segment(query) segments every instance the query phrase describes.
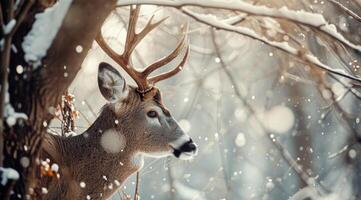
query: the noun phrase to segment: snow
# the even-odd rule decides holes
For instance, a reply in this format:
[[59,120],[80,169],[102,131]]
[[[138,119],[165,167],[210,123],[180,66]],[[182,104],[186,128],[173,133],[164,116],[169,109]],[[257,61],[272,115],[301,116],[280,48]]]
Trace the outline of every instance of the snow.
[[236,0],[228,0],[226,4],[224,1],[216,0],[180,0],[176,1],[170,0],[119,0],[117,4],[121,6],[136,4],[160,5],[167,6],[176,7],[178,8],[184,6],[199,6],[205,8],[210,8],[223,9],[235,11],[238,11],[252,15],[260,16],[264,16],[276,18],[287,19],[296,23],[316,28],[340,41],[347,46],[361,52],[361,46],[353,44],[347,40],[333,28],[335,26],[328,23],[324,17],[320,14],[315,13],[307,12],[303,10],[291,10],[285,6],[278,9],[257,5],[253,5],[242,1]]
[[326,24],[322,26],[321,25],[320,29],[325,32],[327,33],[338,40],[350,47],[361,52],[361,46],[354,44],[347,40],[343,35],[338,32],[336,26],[332,24]]
[[[186,13],[209,25],[240,34],[246,36],[264,43],[283,51],[298,57],[300,52],[295,48],[290,46],[287,42],[283,42],[271,41],[264,37],[260,35],[251,29],[244,27],[233,26],[222,21],[217,19],[216,16],[199,14],[198,13],[194,13],[186,9],[183,9],[185,13]],[[311,63],[320,68],[329,72],[354,80],[361,82],[361,78],[357,77],[347,74],[344,70],[340,69],[335,69],[328,66],[324,64],[316,57],[310,53],[306,53],[302,56],[304,60]]]
[[27,115],[23,113],[15,112],[13,108],[10,104],[7,104],[5,107],[5,113],[6,123],[10,126],[14,126],[16,123],[17,119],[22,119],[26,120],[28,119]]
[[56,3],[53,7],[48,8],[42,13],[37,14],[35,17],[35,21],[31,30],[24,38],[22,45],[25,54],[24,57],[27,62],[32,63],[36,67],[40,65],[42,59],[46,54],[61,26],[64,18],[73,0],[61,0]]
[[48,193],[48,189],[44,187],[41,188],[42,194],[47,194]]
[[13,20],[10,20],[7,24],[3,26],[3,30],[5,35],[9,34],[12,30],[16,24],[16,20],[15,19],[11,19]]
[[268,111],[264,113],[263,120],[264,125],[269,131],[280,134],[285,133],[290,130],[293,126],[295,122],[295,117],[291,109],[285,106],[282,105],[278,105],[273,107]]
[[11,105],[8,98],[9,98],[7,93],[5,100],[4,116],[6,119],[6,123],[10,126],[14,126],[16,123],[17,119],[22,119],[27,120],[28,118],[28,117],[25,113],[15,112],[14,108]]
[[199,14],[198,13],[194,13],[186,9],[183,9],[185,12],[208,24],[217,27],[234,32],[250,37],[254,39],[265,43],[290,53],[294,55],[295,55],[299,52],[294,48],[292,47],[286,42],[279,42],[271,41],[264,37],[260,35],[251,29],[244,27],[233,26],[224,22],[228,20],[222,21],[217,19],[216,16]]
[[19,178],[19,173],[14,169],[10,168],[6,168],[0,167],[0,171],[2,174],[2,178],[1,183],[2,185],[6,185],[7,181],[10,180],[18,180]]
[[245,133],[238,133],[236,137],[235,142],[236,146],[241,147],[243,147],[246,143],[246,138],[244,134]]
[[354,149],[350,149],[348,153],[348,155],[351,159],[355,159],[357,155],[357,153]]
[[264,18],[262,22],[264,27],[267,28],[267,32],[266,30],[267,35],[271,37],[275,37],[277,34],[278,33],[284,33],[284,32],[281,28],[281,26],[277,21],[272,18],[271,18],[268,17]]
[[104,150],[109,153],[118,153],[122,151],[125,147],[126,145],[126,141],[125,136],[118,132],[114,129],[109,129],[111,130],[106,130],[102,135],[100,141],[100,143]]
[[86,183],[82,181],[81,181],[79,185],[80,185],[81,188],[85,188],[86,187]]
[[325,195],[320,195],[314,188],[310,187],[306,187],[301,189],[292,196],[289,200],[303,200],[307,199],[318,200],[335,200],[342,199],[340,196],[334,193],[332,193]]
[[51,166],[51,170],[54,172],[58,172],[59,170],[59,165],[55,163],[54,162]]

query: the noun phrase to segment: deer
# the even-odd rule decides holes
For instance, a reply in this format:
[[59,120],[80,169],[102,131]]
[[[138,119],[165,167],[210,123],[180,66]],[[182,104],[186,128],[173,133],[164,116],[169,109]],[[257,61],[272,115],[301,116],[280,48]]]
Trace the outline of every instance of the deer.
[[[46,189],[43,199],[60,199],[64,200],[91,199],[108,199],[123,185],[127,178],[142,168],[145,156],[158,158],[172,155],[180,159],[192,159],[197,153],[197,146],[192,140],[182,129],[163,103],[161,92],[154,84],[171,77],[181,71],[188,57],[189,47],[184,29],[182,29],[183,34],[175,49],[168,55],[151,64],[141,71],[136,69],[132,63],[131,58],[132,52],[143,38],[162,23],[164,19],[154,22],[152,16],[141,31],[137,34],[136,27],[141,6],[131,6],[124,50],[122,54],[116,53],[104,40],[101,31],[95,39],[103,51],[113,59],[135,82],[136,86],[128,85],[122,75],[111,65],[102,61],[98,66],[98,85],[100,92],[107,102],[103,107],[98,117],[86,131],[76,136],[66,137],[50,134],[46,134],[43,144],[41,156],[42,161],[46,160],[59,165],[58,178],[51,178],[43,177],[42,184]],[[185,48],[186,50],[179,64],[172,70],[149,78],[151,73],[175,59]]]

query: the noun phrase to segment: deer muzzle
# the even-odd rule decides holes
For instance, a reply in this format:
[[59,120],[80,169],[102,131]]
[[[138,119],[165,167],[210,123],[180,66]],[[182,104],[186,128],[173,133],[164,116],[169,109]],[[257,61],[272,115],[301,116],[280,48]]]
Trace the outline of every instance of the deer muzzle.
[[174,156],[183,160],[187,160],[192,159],[195,155],[196,157],[198,149],[196,144],[191,140],[193,139],[189,139],[189,140],[182,144],[180,147],[176,148],[172,147],[173,149],[173,154]]

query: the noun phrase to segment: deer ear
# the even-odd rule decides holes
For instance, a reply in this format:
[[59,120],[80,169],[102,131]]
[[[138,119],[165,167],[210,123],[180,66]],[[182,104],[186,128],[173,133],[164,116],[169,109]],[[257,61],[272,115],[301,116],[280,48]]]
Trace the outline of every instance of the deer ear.
[[100,91],[104,98],[111,102],[115,102],[127,98],[127,97],[129,93],[129,89],[127,85],[125,80],[118,71],[109,64],[104,62],[103,62],[99,64],[98,75],[98,86],[100,90]]

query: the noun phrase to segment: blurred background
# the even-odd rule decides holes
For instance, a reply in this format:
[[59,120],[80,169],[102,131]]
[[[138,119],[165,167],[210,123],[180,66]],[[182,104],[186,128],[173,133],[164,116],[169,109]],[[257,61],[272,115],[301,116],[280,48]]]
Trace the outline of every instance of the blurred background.
[[[133,59],[135,65],[140,69],[171,52],[175,48],[182,25],[189,23],[188,37],[191,49],[190,56],[183,71],[176,76],[159,84],[165,104],[183,128],[199,146],[199,155],[190,161],[182,161],[172,157],[161,159],[147,159],[143,168],[140,172],[140,199],[176,200],[269,199],[315,199],[320,200],[361,199],[360,121],[360,100],[359,85],[345,78],[322,71],[310,64],[265,44],[236,33],[224,31],[205,25],[176,9],[152,6],[142,6],[140,24],[144,25],[154,13],[157,20],[169,15],[165,22],[148,36],[138,47]],[[271,41],[285,41],[297,49],[304,49],[314,54],[321,62],[355,76],[359,75],[361,53],[346,48],[337,41],[324,35],[320,31],[281,19],[256,16],[247,16],[243,13],[212,9],[189,7],[192,11],[225,19],[236,16],[244,16],[234,25],[249,28]],[[97,70],[99,62],[106,61],[116,66],[127,79],[129,84],[135,84],[123,70],[104,53],[95,42],[69,92],[75,95],[75,105],[80,114],[76,122],[76,133],[82,133],[94,121],[105,102],[98,89],[97,82]],[[331,1],[307,0],[261,0],[247,2],[257,5],[264,5],[274,8],[287,7],[293,10],[304,10],[315,13],[322,13],[329,22],[335,24],[338,31],[355,44],[361,44],[361,23],[350,16]],[[102,30],[104,36],[111,47],[121,52],[123,48],[127,27],[129,7],[121,7],[109,17]],[[356,0],[341,2],[356,13],[361,13],[361,1]],[[125,193],[134,195],[135,180],[133,175],[124,186]],[[51,131],[58,132],[57,122],[54,122]],[[121,191],[112,198],[116,200],[121,198]],[[168,70],[177,64],[177,60],[168,66]]]

